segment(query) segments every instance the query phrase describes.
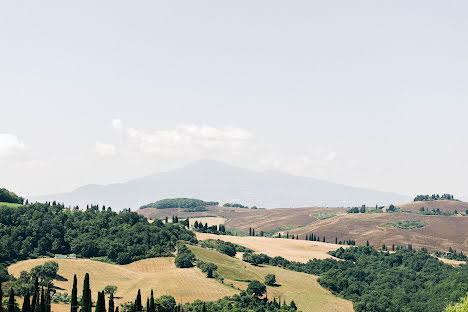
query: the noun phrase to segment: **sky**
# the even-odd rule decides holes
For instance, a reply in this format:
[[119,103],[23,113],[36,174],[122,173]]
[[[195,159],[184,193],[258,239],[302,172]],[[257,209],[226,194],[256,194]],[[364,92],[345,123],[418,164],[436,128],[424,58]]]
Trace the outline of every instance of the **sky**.
[[270,1],[79,1],[74,3],[61,1],[5,1],[0,3],[0,185],[23,195],[33,195],[66,192],[83,185],[114,183],[180,167],[199,159],[212,159],[255,170],[275,170],[351,185],[410,195],[447,192],[467,197],[468,157],[467,127],[468,105],[468,2],[460,1]]

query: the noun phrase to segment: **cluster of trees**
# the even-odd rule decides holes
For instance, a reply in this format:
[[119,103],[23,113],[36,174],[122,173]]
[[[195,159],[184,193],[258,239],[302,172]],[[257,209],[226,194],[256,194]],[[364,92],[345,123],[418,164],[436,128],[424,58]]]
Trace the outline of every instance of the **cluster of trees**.
[[188,208],[193,209],[199,207],[214,206],[218,206],[219,202],[210,201],[208,202],[199,199],[187,198],[173,198],[169,199],[165,199],[161,200],[141,206],[140,209],[149,208],[163,209],[174,208]]
[[[41,288],[37,277],[32,290],[33,296],[31,299],[29,288],[23,296],[22,312],[51,312],[52,293],[50,284],[46,289],[43,285]],[[15,292],[13,288],[10,288],[9,293],[9,297],[7,305],[7,312],[20,312],[19,308],[15,298]],[[0,311],[3,311],[2,300],[3,296],[2,285],[0,282]]]
[[340,248],[330,254],[344,261],[339,261],[332,259],[319,260],[315,259],[304,263],[290,261],[280,257],[272,258],[266,255],[250,256],[243,257],[245,261],[255,264],[266,264],[278,266],[292,270],[316,275],[320,275],[319,281],[321,285],[338,295],[353,301],[355,311],[388,311],[390,306],[392,311],[442,311],[448,303],[455,302],[461,297],[465,296],[468,289],[468,266],[464,265],[456,267],[445,264],[428,254],[427,250],[416,251],[410,246],[406,249],[401,248],[393,253],[376,251],[372,246],[363,246],[344,249]]
[[[244,208],[248,209],[250,207],[237,203],[226,203],[222,205],[224,206],[222,207],[229,207],[240,208]],[[253,206],[256,207],[253,209],[257,209],[257,207]]]
[[0,207],[0,263],[4,265],[15,261],[57,254],[69,254],[73,253],[81,257],[106,257],[112,261],[121,264],[126,264],[138,260],[151,257],[170,256],[175,249],[176,241],[181,240],[197,242],[194,233],[177,224],[164,224],[159,220],[150,223],[142,216],[134,212],[120,212],[92,210],[83,211],[67,209],[60,205],[54,205],[36,203],[16,208],[6,207]]
[[196,231],[204,233],[207,233],[221,235],[225,235],[226,233],[226,229],[224,225],[220,224],[219,226],[215,225],[210,226],[209,227],[207,223],[203,224],[202,222],[195,221],[193,225],[193,227]]
[[441,195],[437,194],[433,194],[431,195],[417,195],[414,199],[414,201],[426,201],[445,200],[456,200],[452,194],[443,194]]
[[25,271],[20,272],[20,276],[16,279],[15,279],[6,275],[5,279],[8,280],[4,285],[5,292],[10,292],[12,289],[16,295],[24,296],[29,293],[33,293],[36,287],[36,283],[39,283],[39,286],[48,287],[53,287],[52,280],[57,277],[58,267],[58,263],[51,261],[46,261],[43,265],[39,265],[32,268],[29,272]]
[[195,261],[195,256],[189,248],[184,244],[180,242],[177,246],[177,254],[175,258],[175,263],[176,267],[181,268],[189,268],[194,266],[193,262]]
[[4,188],[0,188],[0,202],[13,203],[19,204],[23,204],[24,202],[24,198],[19,196],[13,192],[10,191]]
[[252,281],[248,286],[247,290],[230,297],[226,297],[214,302],[206,302],[198,300],[192,303],[187,303],[183,305],[176,303],[175,299],[171,296],[162,296],[155,299],[152,290],[151,295],[146,301],[146,308],[142,304],[140,289],[134,302],[126,306],[125,311],[132,312],[171,312],[175,311],[180,312],[212,312],[227,311],[246,312],[257,311],[280,312],[296,311],[297,308],[293,300],[289,305],[284,302],[274,300],[270,301],[266,298],[262,299],[258,298],[263,295],[266,291],[265,285],[257,281]]
[[220,240],[209,239],[201,241],[201,246],[205,248],[209,248],[217,250],[219,252],[227,255],[233,257],[235,256],[237,252],[252,252],[252,250],[243,246],[229,242],[228,242],[221,240]]
[[217,271],[218,268],[217,265],[211,262],[205,262],[201,260],[198,260],[197,262],[197,266],[202,272],[206,274],[207,278],[213,278],[218,276]]
[[458,214],[458,212],[457,210],[451,211],[442,211],[438,208],[432,208],[432,210],[428,210],[428,208],[422,207],[420,207],[418,212],[417,213],[425,215],[454,215]]
[[447,253],[442,253],[439,251],[434,252],[434,254],[438,257],[443,257],[447,259],[461,261],[468,261],[468,257],[462,252],[464,251],[456,252],[458,251],[451,248],[453,247],[449,247],[449,249]]

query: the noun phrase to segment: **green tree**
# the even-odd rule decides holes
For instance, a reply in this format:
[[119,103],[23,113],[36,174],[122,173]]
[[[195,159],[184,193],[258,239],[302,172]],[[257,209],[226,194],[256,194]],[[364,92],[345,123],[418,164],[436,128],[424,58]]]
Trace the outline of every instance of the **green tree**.
[[295,300],[292,300],[289,306],[294,310],[297,310],[297,307],[294,301]]
[[135,302],[135,311],[138,312],[142,312],[143,310],[142,302],[141,297],[141,292],[139,288],[138,292]]
[[153,289],[151,289],[150,304],[150,311],[148,312],[156,312],[155,307],[155,303]]
[[83,288],[82,303],[82,307],[81,311],[84,312],[91,312],[92,303],[91,292],[90,286],[89,275],[90,274],[86,273],[84,279]]
[[195,258],[194,254],[188,249],[186,245],[182,244],[179,244],[178,249],[177,255],[175,258],[175,263],[176,267],[181,268],[188,268],[193,267],[193,262]]
[[12,287],[10,290],[10,294],[8,304],[8,312],[16,312],[15,310],[16,304],[14,295],[14,291]]
[[30,298],[30,293],[29,289],[28,289],[25,296],[24,297],[22,309],[22,312],[33,312],[31,311]]
[[117,286],[113,285],[107,285],[106,287],[105,285],[104,292],[105,294],[109,295],[113,294],[112,295],[116,293],[118,288]]
[[274,286],[276,283],[276,276],[273,274],[267,274],[265,277],[265,282],[264,280],[265,285],[272,286]]
[[114,296],[113,294],[110,294],[109,303],[109,312],[115,312]]
[[257,297],[259,297],[266,293],[266,286],[262,283],[256,280],[254,280],[248,284],[247,290],[247,294],[248,293]]
[[77,277],[75,273],[74,277],[72,290],[71,301],[71,312],[76,312],[78,311],[78,307],[77,290]]

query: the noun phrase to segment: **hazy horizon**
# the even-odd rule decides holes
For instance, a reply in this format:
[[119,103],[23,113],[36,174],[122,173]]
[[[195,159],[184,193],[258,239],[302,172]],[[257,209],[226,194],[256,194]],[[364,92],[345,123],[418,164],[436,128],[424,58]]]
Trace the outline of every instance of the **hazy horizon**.
[[0,79],[0,185],[23,195],[36,195],[68,192],[83,185],[116,183],[181,167],[199,159],[212,159],[255,171],[274,170],[341,184],[409,195],[452,192],[457,197],[468,196],[465,183],[468,174],[468,147],[465,143],[468,108],[468,40],[467,2],[426,1],[377,3],[372,1],[299,2],[289,3],[270,1],[223,3],[211,1],[157,3],[95,2],[64,3],[59,1],[42,1],[38,3],[3,2],[0,8]]

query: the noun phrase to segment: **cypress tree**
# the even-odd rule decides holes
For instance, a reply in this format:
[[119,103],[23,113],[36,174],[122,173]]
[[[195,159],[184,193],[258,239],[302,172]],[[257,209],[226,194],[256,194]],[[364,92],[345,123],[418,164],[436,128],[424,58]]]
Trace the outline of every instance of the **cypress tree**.
[[97,299],[95,312],[106,312],[105,305],[105,297],[104,292],[98,292],[98,297]]
[[150,307],[149,299],[147,296],[146,308],[146,312],[149,312],[150,310],[149,311]]
[[72,292],[71,299],[71,312],[77,312],[78,310],[77,292],[77,278],[76,273],[74,276]]
[[22,308],[22,312],[31,312],[30,299],[30,292],[28,288],[26,295],[25,294]]
[[155,304],[153,290],[151,290],[150,305],[150,311],[148,312],[156,312],[155,308]]
[[308,240],[308,234],[306,234],[305,239],[306,240]]
[[44,287],[42,287],[41,290],[40,305],[39,304],[40,312],[46,312],[46,307],[45,296]]
[[338,242],[338,240],[336,236],[335,238],[335,244],[339,243]]
[[324,235],[323,240],[324,243],[326,240]]
[[203,310],[201,311],[206,312],[207,311],[206,308],[206,304],[207,303],[203,302]]
[[117,306],[115,309],[115,312],[119,312],[119,308]]
[[250,226],[249,231],[249,236],[252,236],[252,229]]
[[252,236],[255,236],[255,229],[253,227],[252,232]]
[[49,286],[47,288],[45,299],[46,300],[45,305],[46,312],[51,312],[51,298],[50,283]]
[[297,307],[293,299],[290,304],[290,307],[294,309],[295,310],[297,310]]
[[112,292],[109,299],[109,312],[115,312],[114,309],[115,308],[114,305],[114,297]]
[[34,290],[33,297],[31,303],[31,311],[34,312],[36,311],[39,294],[38,278],[36,277],[34,285]]
[[140,312],[144,310],[143,309],[141,298],[141,292],[139,288],[138,292],[137,297],[135,301],[135,310],[136,312]]
[[89,274],[87,273],[86,273],[84,279],[83,287],[82,304],[82,312],[91,312],[91,294],[89,278]]
[[14,291],[12,287],[10,290],[10,294],[8,304],[8,312],[15,312],[15,304]]

